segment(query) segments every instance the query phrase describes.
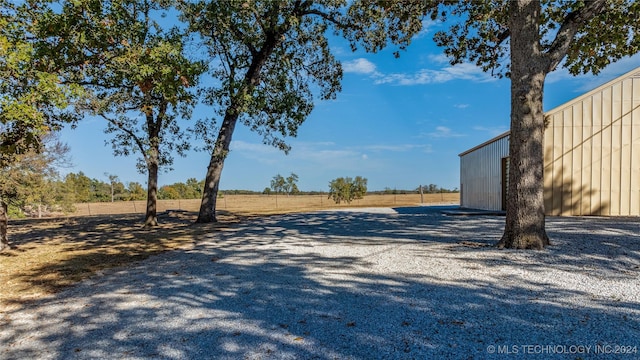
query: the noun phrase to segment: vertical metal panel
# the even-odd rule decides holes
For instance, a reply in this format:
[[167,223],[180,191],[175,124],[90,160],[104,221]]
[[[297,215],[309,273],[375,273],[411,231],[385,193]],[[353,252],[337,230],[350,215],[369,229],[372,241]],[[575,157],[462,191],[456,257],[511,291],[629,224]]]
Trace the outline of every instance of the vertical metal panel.
[[555,141],[553,144],[553,162],[549,165],[549,170],[545,170],[553,181],[553,188],[548,190],[551,191],[551,212],[547,211],[548,214],[553,215],[558,215],[562,214],[562,191],[564,180],[562,177],[563,171],[562,155],[564,140],[563,128],[564,122],[564,113],[561,111],[551,116],[553,136]]
[[544,173],[544,189],[549,189],[544,192],[544,205],[545,209],[553,209],[553,198],[554,180],[553,169],[555,160],[553,147],[555,131],[549,129],[549,127],[553,127],[555,123],[553,115],[545,115],[545,122],[546,128],[544,136],[544,162],[545,166]]
[[570,215],[572,210],[572,190],[574,181],[572,177],[573,169],[572,147],[573,145],[573,107],[569,106],[563,110],[563,118],[562,125],[560,129],[562,132],[562,168],[557,170],[562,174],[562,184],[560,204],[560,215]]
[[638,76],[633,78],[632,88],[632,92],[631,133],[631,167],[630,182],[631,186],[630,195],[630,215],[640,215],[640,73]]
[[571,187],[571,200],[569,213],[574,214],[581,215],[583,194],[584,186],[583,187],[582,169],[583,161],[582,157],[584,142],[582,136],[583,121],[582,102],[581,102],[573,106],[573,116],[572,120],[573,124],[572,129],[572,139],[571,150],[572,154]]
[[620,130],[621,128],[620,151],[620,185],[619,189],[620,197],[620,205],[619,214],[630,214],[630,201],[631,185],[630,181],[631,165],[631,124],[632,126],[631,116],[633,96],[632,85],[632,79],[625,79],[622,82],[621,111],[622,115]]
[[461,167],[461,186],[464,190],[461,196],[461,206],[471,208],[493,210],[500,210],[502,207],[502,183],[501,164],[502,158],[507,157],[509,151],[508,136],[502,136],[472,151],[460,155]]
[[602,93],[601,92],[594,94],[593,98],[592,139],[592,162],[591,185],[590,187],[592,196],[591,197],[591,210],[590,214],[595,215],[601,215],[601,211],[602,195],[600,190],[601,182],[602,152]]
[[607,216],[611,214],[610,210],[611,200],[611,171],[610,167],[612,163],[612,144],[611,146],[612,138],[612,111],[613,107],[612,100],[612,88],[610,87],[603,91],[602,116],[601,115],[602,127],[602,145],[601,149],[602,153],[602,161],[600,169],[601,180],[600,187],[601,201],[600,205],[601,209],[600,214]]
[[590,187],[592,176],[592,127],[593,117],[592,113],[593,105],[593,97],[587,97],[582,103],[582,166],[580,167],[582,184],[580,189],[581,205],[579,215],[586,215],[591,213],[591,209],[592,191]]
[[620,215],[621,203],[620,185],[621,183],[621,154],[622,132],[621,126],[622,116],[622,85],[620,81],[612,86],[611,119],[611,163],[609,167],[610,171],[611,181],[609,189],[610,189],[610,215]]

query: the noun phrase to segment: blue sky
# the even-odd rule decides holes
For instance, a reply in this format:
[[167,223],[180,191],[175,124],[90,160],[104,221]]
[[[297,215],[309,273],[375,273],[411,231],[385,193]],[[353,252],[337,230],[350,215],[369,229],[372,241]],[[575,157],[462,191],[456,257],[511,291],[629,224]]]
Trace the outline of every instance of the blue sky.
[[[330,180],[343,176],[361,176],[368,178],[369,190],[398,189],[414,189],[421,185],[434,184],[451,189],[459,187],[459,161],[458,154],[508,130],[510,106],[509,80],[493,78],[471,64],[449,65],[441,50],[433,44],[431,37],[436,28],[431,28],[414,41],[399,59],[394,58],[392,48],[376,54],[368,54],[362,51],[352,52],[347,44],[337,39],[332,40],[332,51],[343,64],[344,74],[341,93],[333,101],[317,101],[313,112],[299,130],[297,138],[288,139],[292,149],[288,156],[274,148],[262,144],[260,136],[241,126],[236,128],[228,157],[222,174],[221,189],[244,189],[260,191],[269,186],[271,180],[277,173],[286,177],[293,172],[299,176],[298,186],[303,191],[319,190],[326,191]],[[146,185],[146,176],[137,172],[134,157],[113,157],[110,145],[104,145],[109,136],[103,133],[105,123],[100,119],[86,118],[75,130],[64,129],[60,139],[70,145],[72,168],[63,169],[62,174],[82,171],[89,177],[107,181],[106,173],[118,175],[121,182],[136,181]],[[636,55],[608,66],[597,76],[589,75],[574,77],[561,68],[548,76],[546,83],[544,109],[551,109],[639,66],[640,56]],[[160,185],[182,182],[189,178],[204,179],[210,155],[204,152],[190,152],[186,158],[176,157],[173,171],[159,174]],[[193,117],[208,117],[205,106]]]

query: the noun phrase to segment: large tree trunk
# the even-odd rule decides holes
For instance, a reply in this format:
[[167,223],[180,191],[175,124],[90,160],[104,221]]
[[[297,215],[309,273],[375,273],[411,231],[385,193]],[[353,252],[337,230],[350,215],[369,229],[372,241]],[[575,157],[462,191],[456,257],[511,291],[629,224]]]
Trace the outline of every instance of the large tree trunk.
[[238,120],[238,116],[237,112],[227,111],[225,118],[219,132],[217,140],[214,147],[206,175],[201,204],[198,216],[196,223],[205,223],[216,222],[216,203],[219,186],[220,181],[225,159],[229,151],[231,141],[234,129]]
[[539,38],[538,20],[540,15],[540,3],[536,0],[520,0],[511,2],[510,30],[511,34],[511,117],[509,177],[506,221],[504,234],[497,246],[501,247],[521,249],[541,249],[550,244],[545,228],[545,218],[543,184],[543,137],[544,133],[543,88],[546,72],[545,60],[541,53]]
[[0,201],[0,252],[7,250],[10,248],[7,235],[8,231],[8,206],[4,201]]

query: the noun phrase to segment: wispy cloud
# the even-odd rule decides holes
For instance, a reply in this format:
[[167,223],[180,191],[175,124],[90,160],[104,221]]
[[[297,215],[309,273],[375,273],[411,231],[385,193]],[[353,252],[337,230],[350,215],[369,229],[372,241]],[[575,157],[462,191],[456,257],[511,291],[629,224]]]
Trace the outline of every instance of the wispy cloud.
[[431,33],[433,29],[438,27],[438,26],[444,22],[436,20],[432,20],[429,18],[425,18],[422,22],[422,28],[414,37],[414,39],[418,39],[422,38]]
[[[374,83],[379,85],[386,84],[404,86],[435,84],[443,83],[455,80],[467,80],[475,82],[486,82],[496,80],[491,75],[484,72],[475,65],[466,63],[453,66],[445,66],[439,69],[422,69],[414,73],[390,73],[386,74],[378,70],[376,65],[367,59],[359,58],[354,60],[343,62],[343,68],[346,73],[352,73],[366,75],[373,79]],[[447,60],[433,54],[433,63],[441,63]]]
[[467,104],[455,104],[454,107],[460,109],[465,109],[469,107],[471,105]]
[[[295,161],[300,161],[310,166],[324,168],[346,168],[364,165],[359,162],[371,159],[380,159],[380,154],[387,152],[409,152],[432,153],[434,148],[429,144],[378,144],[342,147],[330,142],[307,142],[293,141],[292,150],[285,158]],[[233,140],[231,148],[233,154],[259,161],[264,164],[275,165],[284,156],[282,152],[272,147],[259,143],[254,143]]]
[[270,146],[260,143],[251,143],[240,140],[232,140],[230,147],[231,151],[243,151],[247,152],[268,153],[275,153],[279,151],[274,147]]
[[506,127],[501,127],[503,126],[495,127],[491,127],[475,126],[474,125],[473,130],[482,132],[486,132],[492,136],[496,136],[502,134],[508,130],[510,130]]
[[431,145],[427,144],[408,144],[388,145],[384,145],[374,145],[366,146],[365,148],[371,151],[381,151],[396,152],[400,152],[419,151],[428,153],[432,152]]
[[437,126],[435,130],[435,131],[424,134],[428,137],[433,138],[454,138],[467,136],[464,134],[453,132],[450,128],[443,126]]
[[362,58],[358,58],[350,61],[343,62],[342,66],[345,73],[368,74],[375,74],[377,73],[376,69],[376,65],[366,59]]

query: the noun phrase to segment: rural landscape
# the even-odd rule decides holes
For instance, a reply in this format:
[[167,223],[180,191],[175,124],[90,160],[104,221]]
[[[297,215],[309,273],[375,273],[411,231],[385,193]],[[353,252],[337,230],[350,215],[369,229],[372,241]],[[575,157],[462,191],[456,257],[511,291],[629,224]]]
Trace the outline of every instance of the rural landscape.
[[[640,1],[353,1],[81,0],[27,1],[0,0],[0,359],[639,359],[640,335],[640,130],[640,23]],[[618,75],[549,113],[545,94],[573,76],[608,72]],[[487,119],[499,116],[509,117],[508,129]],[[475,143],[472,133],[492,134],[492,140]],[[611,68],[618,62],[628,67],[622,76]],[[101,141],[110,149],[109,160],[102,156]]]

